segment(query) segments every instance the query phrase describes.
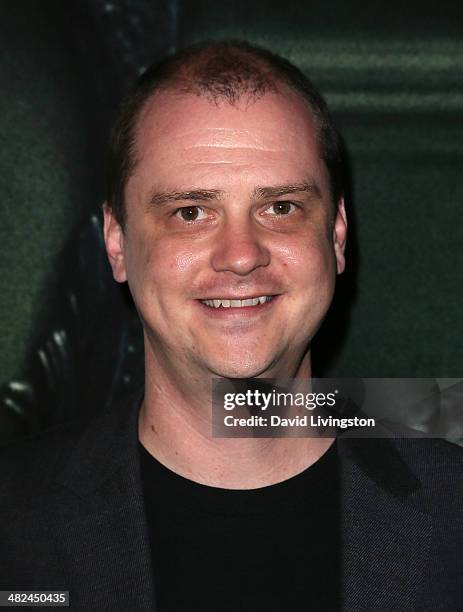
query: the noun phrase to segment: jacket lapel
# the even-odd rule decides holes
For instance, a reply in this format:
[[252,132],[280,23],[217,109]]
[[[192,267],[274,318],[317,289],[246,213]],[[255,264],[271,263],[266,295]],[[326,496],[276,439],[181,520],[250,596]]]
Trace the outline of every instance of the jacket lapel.
[[139,401],[114,408],[101,414],[78,442],[67,463],[60,471],[58,481],[76,494],[71,503],[62,504],[57,515],[53,538],[56,551],[63,564],[66,580],[69,585],[71,606],[77,609],[156,611],[151,557],[140,474],[139,475],[137,420]]
[[429,554],[432,530],[432,519],[412,506],[409,500],[419,484],[401,459],[391,439],[338,439],[338,441],[341,470],[342,494],[341,494],[343,550],[342,568],[342,607],[343,611],[368,612],[375,610],[401,611],[415,609],[417,597],[423,588],[423,567]]

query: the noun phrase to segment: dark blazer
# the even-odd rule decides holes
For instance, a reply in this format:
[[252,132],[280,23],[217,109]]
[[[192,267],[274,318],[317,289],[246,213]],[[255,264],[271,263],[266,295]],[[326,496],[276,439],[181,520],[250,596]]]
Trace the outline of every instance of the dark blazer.
[[[137,404],[126,405],[99,413],[90,424],[60,427],[3,451],[0,456],[0,589],[70,590],[71,607],[75,610],[139,611],[157,610],[138,458]],[[346,611],[403,611],[449,612],[463,609],[463,484],[463,450],[442,440],[340,439],[337,444],[341,467],[343,548],[342,559],[342,609]]]

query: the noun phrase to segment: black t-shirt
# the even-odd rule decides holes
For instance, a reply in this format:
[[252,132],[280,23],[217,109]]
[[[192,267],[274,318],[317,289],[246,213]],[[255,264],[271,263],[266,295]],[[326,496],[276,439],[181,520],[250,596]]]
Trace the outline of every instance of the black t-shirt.
[[156,460],[140,443],[141,468],[152,554],[157,601],[161,612],[200,611],[229,612],[281,612],[314,611],[329,612],[339,609],[340,526],[339,521],[339,482],[336,446],[335,442],[318,461],[303,472],[281,483],[253,490],[228,490],[195,483],[174,473]]

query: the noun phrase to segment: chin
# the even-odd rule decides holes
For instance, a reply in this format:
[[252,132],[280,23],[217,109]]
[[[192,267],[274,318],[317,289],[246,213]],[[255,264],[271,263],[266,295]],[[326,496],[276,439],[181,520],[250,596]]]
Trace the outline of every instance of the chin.
[[210,368],[217,376],[225,378],[256,378],[268,371],[269,366],[269,362],[258,362],[254,359],[248,363],[244,360],[240,360],[240,362],[230,363],[232,362],[211,364]]

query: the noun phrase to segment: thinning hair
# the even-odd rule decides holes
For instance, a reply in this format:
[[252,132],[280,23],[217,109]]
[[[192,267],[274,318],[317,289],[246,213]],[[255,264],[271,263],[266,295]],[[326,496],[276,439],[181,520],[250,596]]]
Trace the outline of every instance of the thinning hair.
[[304,73],[287,60],[265,49],[240,41],[203,42],[186,48],[152,65],[140,76],[133,89],[122,102],[117,110],[111,133],[108,160],[108,201],[118,222],[124,227],[126,218],[125,197],[126,185],[137,163],[136,150],[136,131],[138,120],[146,104],[156,93],[170,89],[179,92],[204,97],[213,103],[218,104],[224,101],[232,105],[243,99],[251,103],[268,93],[281,93],[281,85],[285,85],[301,97],[311,112],[315,123],[320,154],[328,170],[332,199],[336,203],[343,192],[343,177],[341,139],[324,99]]

